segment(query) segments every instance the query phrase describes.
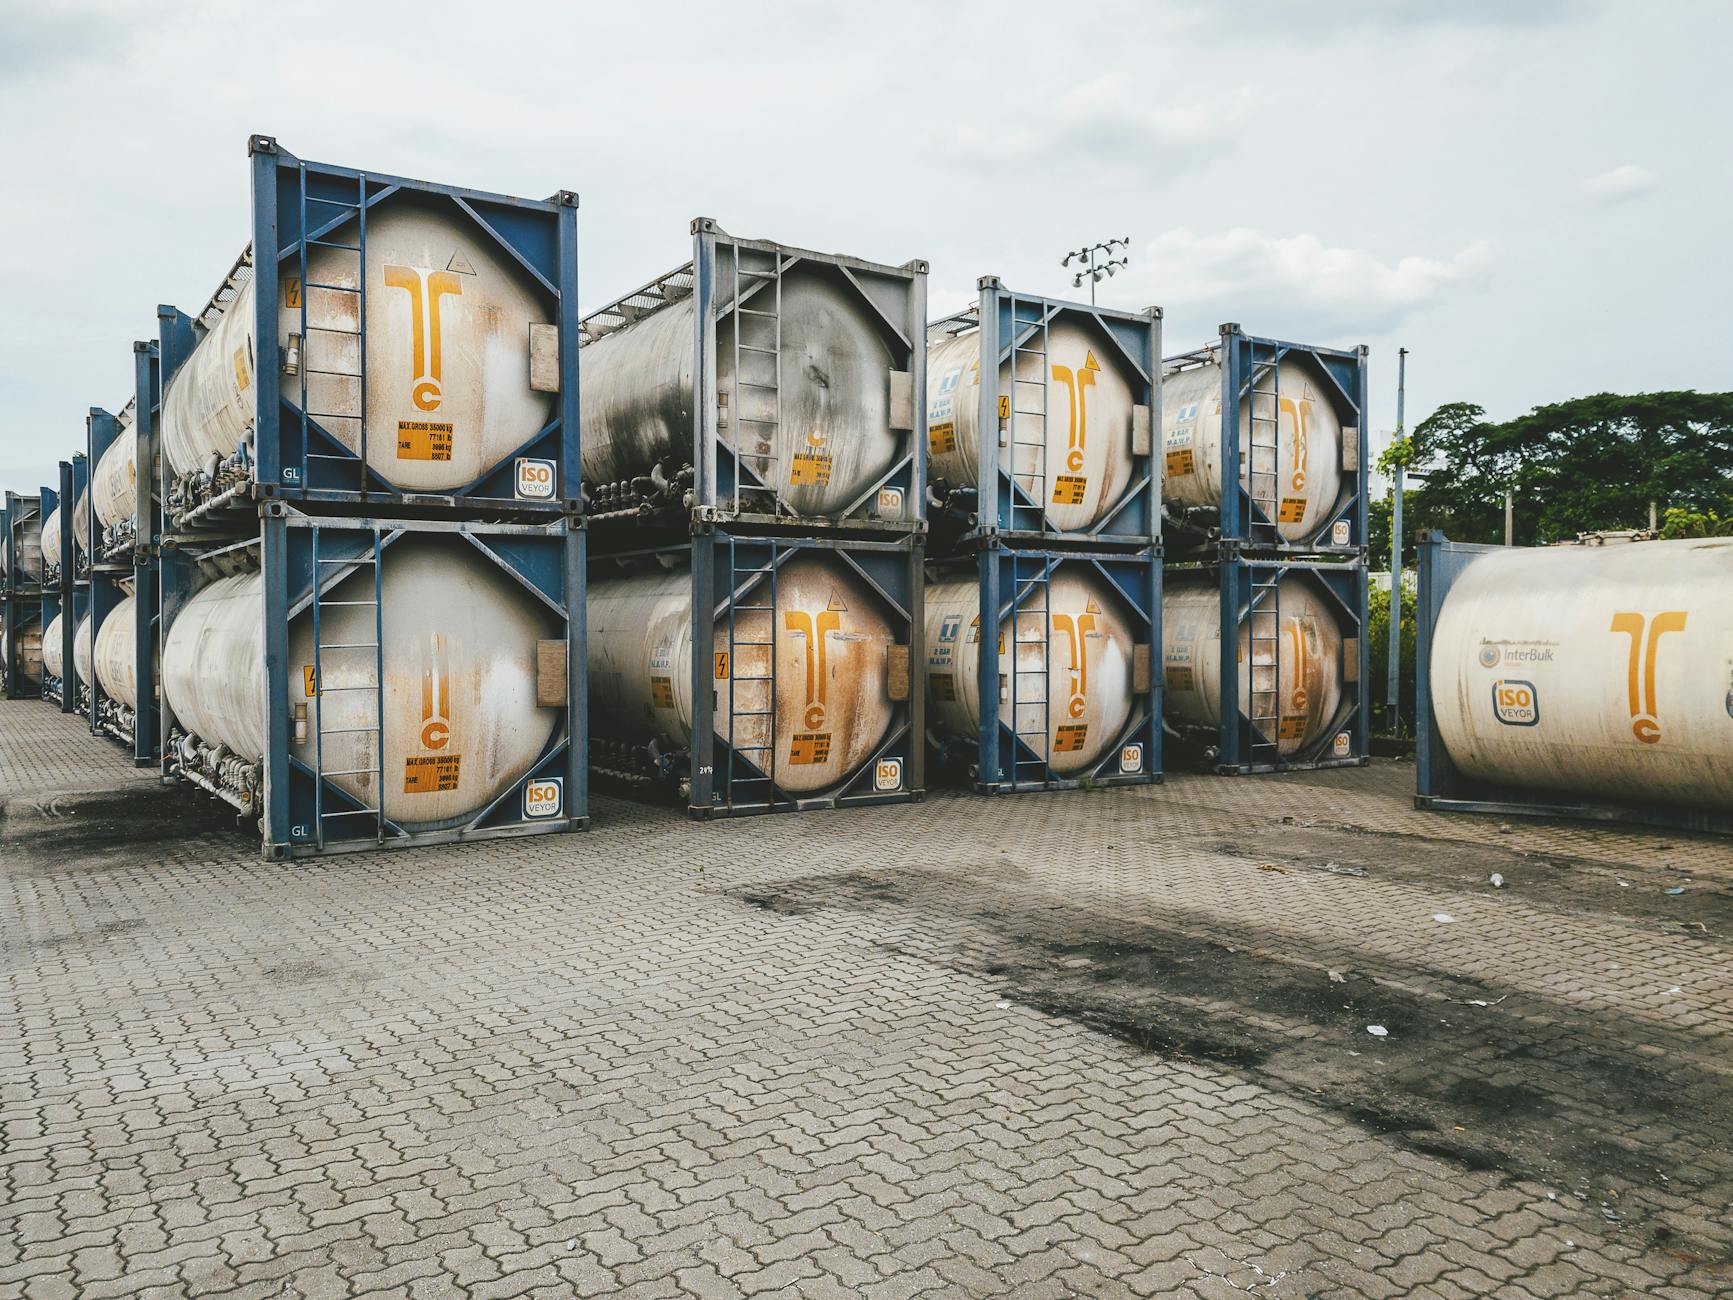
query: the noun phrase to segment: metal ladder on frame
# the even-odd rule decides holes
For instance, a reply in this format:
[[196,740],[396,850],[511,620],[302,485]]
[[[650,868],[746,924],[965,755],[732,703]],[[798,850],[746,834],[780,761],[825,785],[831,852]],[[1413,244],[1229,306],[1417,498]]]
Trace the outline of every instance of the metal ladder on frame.
[[1252,568],[1248,572],[1250,583],[1247,612],[1249,641],[1248,698],[1241,703],[1249,723],[1247,760],[1252,763],[1265,762],[1280,765],[1282,630],[1280,599],[1280,570]]
[[[1038,315],[1030,318],[1018,310],[1021,303],[1027,309],[1031,301],[1011,297],[1011,385],[1009,445],[1012,478],[1007,525],[1010,530],[1044,531],[1049,490],[1047,426],[1049,326],[1051,316],[1044,302],[1036,299],[1033,304]],[[1035,448],[1036,471],[1023,471],[1018,464],[1019,448]],[[1027,387],[1039,391],[1041,406],[1038,411],[1023,410],[1021,396]],[[1036,358],[1037,378],[1021,378],[1021,363],[1024,356]],[[1025,418],[1036,424],[1038,436],[1032,439],[1018,437]],[[1023,479],[1028,479],[1027,494],[1032,504],[1020,504],[1014,487]],[[1038,340],[1039,346],[1026,346],[1020,341],[1025,328],[1030,329],[1030,343]]]
[[[748,251],[736,243],[732,263],[732,295],[729,308],[732,325],[733,358],[732,389],[729,402],[736,431],[733,511],[737,516],[741,509],[743,470],[747,462],[775,499],[780,499],[782,457],[779,447],[782,425],[781,385],[782,371],[782,266],[780,254],[770,252],[771,270],[743,270],[741,263]],[[742,389],[771,394],[774,411],[773,419],[745,416],[741,399]],[[772,356],[773,383],[742,379],[742,360],[759,354]],[[743,306],[743,281],[746,288],[769,283],[772,303],[771,310]],[[768,320],[772,337],[770,347],[742,341],[747,323]],[[747,450],[747,425],[767,432],[763,439],[770,451]],[[761,302],[765,295],[761,290],[752,296]]]
[[[380,530],[372,529],[369,555],[328,558],[320,554],[321,527],[312,530],[314,587],[312,605],[314,666],[315,758],[315,813],[316,843],[321,850],[325,847],[327,821],[372,816],[376,840],[384,839],[383,797],[384,783],[383,748],[383,645],[381,559]],[[373,641],[326,642],[322,611],[340,608],[371,608],[374,612]],[[331,777],[373,775],[376,805],[330,811],[325,808],[325,780]],[[326,694],[367,694],[372,700],[372,725],[326,728],[322,714]],[[348,735],[372,736],[373,766],[331,770],[325,768],[325,738]],[[327,652],[371,651],[373,680],[338,686],[327,685],[324,663]],[[372,570],[372,600],[331,599],[326,596],[326,571],[343,568]],[[345,577],[330,584],[334,591],[348,583]]]
[[[1044,785],[1050,780],[1052,619],[1049,599],[1053,556],[1025,556],[1010,551],[1012,603],[1009,645],[1013,748],[1011,770],[1013,786]],[[1018,614],[1040,614],[1043,622],[1039,667],[1030,671],[1019,668]],[[1041,725],[1037,728],[1020,726],[1022,705],[1040,706]],[[1039,695],[1025,696],[1019,684],[1026,676],[1040,679]],[[1020,742],[1035,757],[1024,757],[1016,742]],[[990,634],[983,620],[982,635]]]
[[1243,468],[1247,492],[1253,509],[1247,520],[1248,539],[1274,542],[1279,540],[1280,406],[1279,351],[1271,346],[1268,360],[1260,360],[1258,344],[1251,344],[1248,360],[1251,376],[1248,396],[1250,403],[1248,462]]
[[[300,230],[299,244],[301,353],[299,369],[302,436],[302,486],[312,486],[310,461],[331,461],[341,465],[353,463],[357,471],[356,491],[366,490],[368,461],[366,379],[366,177],[355,176],[356,196],[354,203],[308,194],[306,165],[298,169]],[[308,324],[309,303],[314,290],[355,296],[357,329],[349,330]],[[356,254],[356,286],[309,282],[309,246]],[[353,380],[358,409],[351,411],[310,411],[308,382],[311,375],[327,376],[336,381]],[[357,371],[309,368],[313,334],[355,339]],[[357,461],[341,454],[310,451],[309,422],[317,421],[340,443],[336,428],[323,421],[354,420],[358,438]],[[325,228],[335,216],[340,223],[346,213],[355,221],[356,242],[352,244],[312,237],[308,222],[309,204],[319,205],[318,227]],[[255,292],[267,292],[270,284],[267,276],[260,276]]]
[[[767,565],[742,570],[736,567],[736,540],[728,537],[729,608],[728,612],[729,698],[728,759],[724,780],[725,801],[731,808],[735,802],[736,786],[747,787],[747,799],[758,786],[764,787],[763,800],[768,806],[775,796],[775,761],[777,750],[775,680],[777,637],[777,558],[772,544]],[[736,615],[761,612],[767,614],[769,640],[741,640],[737,634]],[[766,719],[767,742],[750,746],[736,743],[736,727],[740,719]],[[741,711],[737,706],[737,683],[763,683],[766,708]],[[765,648],[769,660],[764,673],[741,676],[739,650]],[[742,604],[735,598],[745,584],[759,583],[768,593],[768,603]],[[758,776],[737,776],[736,758],[748,756],[764,775]]]

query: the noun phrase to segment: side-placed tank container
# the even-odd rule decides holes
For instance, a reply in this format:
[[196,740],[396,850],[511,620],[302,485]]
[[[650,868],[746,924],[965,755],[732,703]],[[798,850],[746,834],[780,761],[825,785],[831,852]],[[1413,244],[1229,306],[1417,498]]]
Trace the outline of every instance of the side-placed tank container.
[[1242,774],[1363,765],[1368,761],[1368,714],[1363,687],[1367,674],[1367,574],[1362,564],[1247,556],[1230,551],[1215,565],[1168,565],[1164,575],[1161,665],[1164,684],[1164,722],[1170,735],[1217,773]]
[[130,749],[136,766],[152,766],[160,762],[157,665],[161,515],[156,476],[149,469],[155,462],[155,427],[160,414],[160,342],[153,340],[134,343],[134,395],[118,417],[93,408],[89,421],[95,559],[91,574],[93,672],[89,684],[89,717],[93,732],[108,736]]
[[266,135],[251,138],[253,238],[191,325],[190,355],[163,358],[168,380],[159,429],[163,498],[177,532],[216,527],[245,532],[254,523],[232,517],[230,508],[276,498],[321,507],[408,513],[411,517],[511,516],[570,513],[578,508],[577,277],[576,196],[563,190],[546,200],[527,200],[297,159]]
[[[969,778],[979,793],[1002,793],[1158,782],[1161,770],[1161,682],[1153,670],[1154,649],[1160,644],[1161,564],[1158,550],[1059,551],[1006,548],[989,539],[957,558],[930,566],[925,610],[926,636],[922,686],[927,700],[928,735],[942,767]],[[997,618],[982,618],[982,610],[998,610]]]
[[1733,833],[1733,538],[1698,539],[1520,548],[1452,543],[1439,532],[1425,532],[1419,547],[1418,624],[1417,806],[1439,810],[1606,820]]
[[5,491],[0,510],[0,598],[0,697],[11,699],[39,697],[41,688],[42,595],[41,496]]
[[[966,539],[1000,536],[1034,546],[1069,540],[1083,544],[1146,547],[1160,542],[1160,469],[1152,450],[1152,433],[1161,420],[1161,310],[1134,313],[1014,293],[993,276],[979,279],[980,300],[972,309],[929,326],[926,426],[929,478],[946,521]],[[997,366],[981,367],[982,355],[997,357]],[[982,466],[992,467],[983,484]]]
[[80,635],[90,612],[89,584],[64,584],[43,588],[39,604],[41,636],[39,642],[41,656],[40,697],[67,715],[78,711],[83,679],[79,671],[83,658],[80,654]]
[[583,325],[583,477],[595,521],[604,527],[673,520],[684,533],[688,513],[740,523],[797,519],[808,532],[836,528],[897,533],[917,528],[925,517],[925,441],[917,436],[924,399],[926,262],[917,260],[894,266],[729,235],[711,219],[693,221],[694,260],[585,318]]
[[588,825],[582,531],[563,520],[498,522],[313,517],[276,501],[264,507],[259,535],[222,547],[184,547],[167,538],[163,545],[161,668],[164,777],[197,784],[259,822],[266,859],[580,829]]
[[909,680],[922,643],[922,546],[913,533],[891,540],[739,532],[701,523],[686,545],[616,554],[596,561],[588,600],[594,764],[614,776],[674,786],[695,818],[822,809],[918,800],[924,796],[924,702]]
[[1224,324],[1215,345],[1166,359],[1161,429],[1163,460],[1162,503],[1167,516],[1169,553],[1228,543],[1264,552],[1353,556],[1367,545],[1367,348],[1335,349],[1250,336],[1236,324]]

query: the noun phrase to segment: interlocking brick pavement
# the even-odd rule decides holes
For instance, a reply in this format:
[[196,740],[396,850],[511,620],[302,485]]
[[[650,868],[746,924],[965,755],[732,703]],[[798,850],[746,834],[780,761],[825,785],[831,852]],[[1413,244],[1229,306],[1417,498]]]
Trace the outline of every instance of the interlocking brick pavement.
[[1698,836],[1416,812],[1407,765],[1253,780],[1176,776],[1158,788],[987,800],[939,794],[923,806],[697,825],[666,809],[601,797],[592,833],[268,866],[216,804],[132,770],[115,747],[27,700],[0,709],[0,1296],[1220,1296],[1709,1296],[1733,1291],[1729,924],[1733,919],[1733,846]]

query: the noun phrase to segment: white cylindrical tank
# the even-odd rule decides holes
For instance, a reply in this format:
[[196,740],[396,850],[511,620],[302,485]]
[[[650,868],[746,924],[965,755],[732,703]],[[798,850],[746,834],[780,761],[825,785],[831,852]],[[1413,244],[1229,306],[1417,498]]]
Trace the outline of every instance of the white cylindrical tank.
[[134,516],[137,502],[136,427],[129,419],[114,440],[99,459],[91,476],[97,522],[105,529]]
[[[37,684],[40,680],[44,660],[43,639],[40,630],[34,627],[26,627],[20,634],[15,669],[20,683]],[[0,662],[5,662],[12,652],[11,641],[12,631],[0,622]]]
[[[899,454],[899,435],[890,428],[893,358],[880,322],[854,291],[810,271],[794,270],[781,277],[780,378],[774,322],[760,316],[744,316],[736,386],[733,316],[725,316],[715,327],[722,439],[800,515],[835,517],[889,470]],[[585,346],[582,351],[583,478],[592,484],[612,483],[647,474],[658,462],[690,463],[693,458],[695,334],[695,303],[689,297]]]
[[73,534],[77,551],[86,555],[90,554],[90,500],[88,486],[79,493],[73,512]]
[[61,629],[63,615],[56,614],[43,631],[40,646],[43,669],[48,675],[58,679],[64,679],[64,660]]
[[[1133,391],[1121,351],[1081,323],[1065,316],[1049,327],[1045,358],[1029,351],[1018,351],[1016,383],[1012,382],[1011,359],[1002,363],[999,392],[1012,399],[1013,417],[999,429],[999,462],[1031,496],[1039,500],[1052,527],[1063,532],[1081,531],[1098,522],[1119,503],[1133,476]],[[979,487],[979,333],[978,329],[936,343],[929,349],[927,375],[929,479],[943,487]]]
[[[1316,535],[1337,503],[1342,483],[1342,424],[1334,403],[1306,365],[1290,357],[1279,363],[1274,386],[1263,367],[1254,388],[1240,403],[1240,485],[1272,511],[1281,539],[1298,542]],[[1187,506],[1220,507],[1223,482],[1222,370],[1217,349],[1210,350],[1215,360],[1168,373],[1163,379],[1163,500]],[[1266,442],[1274,418],[1275,449],[1251,446],[1254,414],[1259,422],[1259,442]]]
[[[291,711],[306,719],[290,752],[310,768],[315,762],[317,732],[324,729],[323,766],[333,783],[369,807],[379,805],[373,769],[383,766],[383,814],[405,828],[432,829],[463,823],[521,778],[542,753],[557,725],[560,711],[536,705],[537,642],[561,634],[541,604],[457,538],[409,537],[386,547],[381,575],[384,617],[384,760],[378,763],[375,696],[374,681],[374,651],[339,647],[371,645],[376,639],[372,606],[332,602],[371,602],[374,582],[370,565],[351,574],[326,594],[320,612],[322,691],[315,695],[312,621],[308,611],[293,620],[288,638]],[[260,575],[249,573],[215,580],[192,598],[171,624],[162,650],[162,689],[179,723],[208,743],[225,745],[251,763],[261,762],[265,747],[265,677]]]
[[58,506],[48,511],[42,522],[38,537],[40,558],[48,565],[58,567],[60,563],[62,513]]
[[[1241,714],[1256,720],[1264,739],[1277,742],[1283,759],[1305,752],[1331,731],[1343,700],[1345,638],[1341,623],[1310,582],[1292,573],[1282,579],[1277,594],[1280,609],[1262,608],[1250,617],[1242,610],[1238,622],[1238,695]],[[1190,583],[1173,574],[1164,590],[1162,663],[1166,710],[1175,721],[1216,729],[1221,723],[1221,629],[1219,588],[1213,583]]]
[[74,636],[74,670],[75,680],[80,683],[90,683],[93,679],[93,631],[91,618],[87,615],[77,626]]
[[136,634],[136,599],[128,594],[107,615],[96,637],[94,649],[94,664],[96,679],[105,694],[132,709],[137,709]]
[[[896,639],[871,590],[850,570],[816,555],[788,560],[777,573],[775,611],[737,610],[734,617],[736,660],[728,663],[728,616],[716,620],[713,731],[727,741],[733,711],[733,746],[761,768],[769,761],[778,787],[790,793],[816,792],[837,784],[869,760],[888,731],[896,712],[887,688],[887,652]],[[588,602],[592,724],[597,733],[637,745],[656,740],[678,750],[690,745],[692,718],[692,606],[690,573],[675,571],[593,582]],[[761,583],[737,603],[767,605]],[[755,748],[770,744],[774,711],[774,758]],[[775,639],[775,663],[768,644]]]
[[[1132,708],[1135,637],[1117,596],[1095,575],[1065,569],[1054,576],[1047,590],[1047,609],[1020,609],[1016,616],[1013,670],[1009,617],[1001,622],[998,635],[1001,655],[997,689],[1002,720],[1034,747],[1031,737],[1047,731],[1045,759],[1055,774],[1064,776],[1091,768],[1118,739]],[[979,581],[971,577],[928,584],[925,597],[927,662],[926,683],[930,726],[964,741],[975,740],[980,726]],[[1017,716],[1012,720],[1014,670]]]
[[1439,735],[1454,765],[1474,780],[1636,803],[1726,809],[1733,806],[1733,538],[1637,542],[1623,546],[1498,550],[1474,558],[1451,586],[1438,616],[1431,649],[1430,690]]
[[[451,492],[495,467],[544,427],[552,415],[554,396],[530,388],[530,327],[549,319],[533,278],[471,224],[438,206],[400,195],[369,208],[366,229],[367,464],[406,492]],[[173,472],[184,473],[235,451],[253,420],[255,349],[252,334],[256,280],[246,284],[183,365],[166,392],[161,421],[161,447]],[[308,250],[308,281],[315,286],[306,293],[307,321],[297,373],[282,375],[282,395],[299,407],[306,378],[306,411],[320,414],[317,422],[353,452],[361,448],[359,294],[354,252],[317,246]],[[276,296],[281,343],[302,332],[299,269],[268,281]],[[323,236],[333,244],[355,243],[352,223]]]

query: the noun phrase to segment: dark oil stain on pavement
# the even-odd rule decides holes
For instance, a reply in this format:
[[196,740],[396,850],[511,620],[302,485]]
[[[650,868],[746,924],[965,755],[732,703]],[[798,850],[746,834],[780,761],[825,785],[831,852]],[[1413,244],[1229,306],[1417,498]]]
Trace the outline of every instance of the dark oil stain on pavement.
[[111,866],[137,867],[139,850],[158,846],[179,848],[208,835],[215,845],[233,845],[234,818],[201,794],[191,790],[144,783],[130,783],[115,790],[77,793],[32,799],[14,798],[0,803],[0,847],[12,865],[24,865],[43,872],[77,871]]
[[[1733,1192],[1733,1160],[1728,1153],[1733,1080],[1709,1058],[1709,1044],[1604,1007],[1589,1009],[1379,954],[1363,959],[1377,977],[1356,971],[1353,949],[1279,931],[1238,933],[1224,943],[1217,919],[1181,913],[1143,924],[1069,904],[1025,884],[1020,871],[1002,866],[964,875],[911,868],[812,876],[734,891],[738,901],[787,916],[896,910],[899,929],[918,917],[921,944],[880,943],[888,950],[1001,982],[1002,996],[1156,1054],[1208,1061],[1336,1114],[1413,1151],[1478,1171],[1545,1182],[1597,1202],[1671,1179],[1671,1191],[1726,1201]],[[1382,1041],[1366,1032],[1374,1023],[1389,1029]]]

